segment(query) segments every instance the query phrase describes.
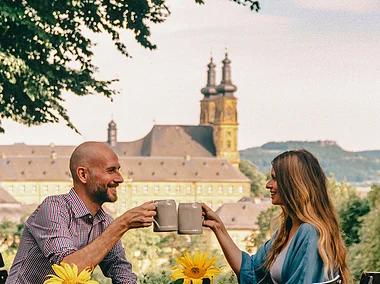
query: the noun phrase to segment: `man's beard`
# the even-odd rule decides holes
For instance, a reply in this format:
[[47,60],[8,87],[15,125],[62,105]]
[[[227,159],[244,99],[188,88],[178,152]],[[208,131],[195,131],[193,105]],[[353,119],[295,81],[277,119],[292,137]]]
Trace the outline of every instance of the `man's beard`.
[[117,199],[117,195],[113,196],[111,196],[108,192],[108,186],[109,186],[116,189],[116,186],[118,185],[110,184],[106,185],[97,183],[92,180],[91,182],[92,192],[93,201],[99,204],[103,204],[105,202],[115,202]]

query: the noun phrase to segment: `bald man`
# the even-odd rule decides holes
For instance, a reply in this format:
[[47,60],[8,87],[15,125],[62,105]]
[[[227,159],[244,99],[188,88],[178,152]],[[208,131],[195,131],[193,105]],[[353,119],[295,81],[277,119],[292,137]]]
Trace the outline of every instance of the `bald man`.
[[125,253],[120,239],[129,229],[151,226],[155,213],[155,204],[151,201],[147,202],[126,212],[115,220],[102,209],[103,202],[115,202],[117,198],[117,187],[123,180],[117,155],[107,144],[96,142],[85,142],[75,149],[70,159],[70,169],[73,180],[73,188],[66,194],[47,197],[31,215],[25,224],[19,248],[12,266],[6,283],[12,284],[23,283],[43,284],[48,274],[54,274],[51,265],[63,262],[71,264],[75,263],[80,271],[86,267],[99,265],[106,277],[110,277],[113,283],[137,283],[136,275],[132,271],[132,266],[126,259]]

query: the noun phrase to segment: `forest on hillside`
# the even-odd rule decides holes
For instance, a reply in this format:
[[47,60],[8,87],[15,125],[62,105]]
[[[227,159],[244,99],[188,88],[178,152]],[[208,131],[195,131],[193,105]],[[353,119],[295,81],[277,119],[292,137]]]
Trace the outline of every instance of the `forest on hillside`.
[[258,171],[262,173],[266,173],[270,171],[271,167],[271,161],[279,154],[288,150],[303,148],[308,150],[314,154],[319,160],[327,176],[333,174],[337,181],[345,180],[354,185],[360,187],[369,187],[371,184],[380,180],[380,150],[356,152],[345,151],[333,141],[316,141],[312,142],[300,141],[289,141],[287,142],[270,142],[265,144],[260,147],[254,147],[239,151],[242,160],[248,160],[257,166]]

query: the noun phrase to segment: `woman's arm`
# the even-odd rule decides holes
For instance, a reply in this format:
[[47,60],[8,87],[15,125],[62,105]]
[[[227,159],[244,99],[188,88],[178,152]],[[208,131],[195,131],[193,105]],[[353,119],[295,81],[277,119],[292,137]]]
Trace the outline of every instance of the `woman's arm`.
[[242,263],[242,253],[241,251],[234,242],[228,233],[224,225],[224,224],[220,218],[213,210],[203,203],[201,203],[203,212],[202,213],[204,217],[203,226],[208,227],[214,232],[218,241],[229,264],[239,279],[241,263]]

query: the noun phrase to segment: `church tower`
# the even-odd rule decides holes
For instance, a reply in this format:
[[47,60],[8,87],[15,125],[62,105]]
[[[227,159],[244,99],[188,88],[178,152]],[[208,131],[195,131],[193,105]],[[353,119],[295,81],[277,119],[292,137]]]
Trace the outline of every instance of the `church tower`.
[[210,62],[207,66],[208,66],[207,77],[207,83],[206,87],[202,88],[201,92],[205,97],[200,101],[201,105],[200,118],[200,125],[213,125],[215,118],[215,101],[214,99],[217,94],[215,81],[216,83],[215,74],[216,74],[215,69],[215,65],[213,62],[213,57],[211,57]]
[[108,125],[108,139],[107,143],[112,147],[115,147],[117,144],[117,131],[116,124],[112,119],[111,121]]
[[236,86],[232,84],[231,77],[231,69],[230,64],[231,62],[228,57],[228,53],[226,51],[225,58],[222,62],[223,63],[222,72],[222,79],[220,84],[215,88],[218,94],[215,98],[215,119],[213,125],[213,131],[214,141],[216,148],[216,156],[222,158],[229,160],[235,167],[238,167],[240,162],[240,156],[238,150],[237,140],[238,136],[237,102],[237,98],[234,96],[234,92],[237,90]]

